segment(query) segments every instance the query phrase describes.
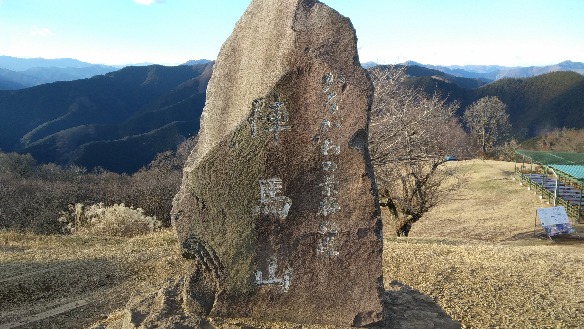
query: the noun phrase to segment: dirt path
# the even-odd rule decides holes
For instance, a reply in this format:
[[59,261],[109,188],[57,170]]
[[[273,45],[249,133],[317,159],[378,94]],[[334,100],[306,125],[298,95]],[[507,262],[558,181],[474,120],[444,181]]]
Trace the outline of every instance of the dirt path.
[[133,294],[139,294],[156,288],[170,273],[173,267],[180,272],[182,261],[176,252],[176,240],[173,233],[169,231],[132,239],[112,238],[97,238],[74,236],[38,236],[5,232],[0,232],[0,329],[11,328],[83,328],[107,317],[110,312],[123,307]]
[[88,304],[88,301],[84,299],[80,299],[73,302],[67,303],[30,316],[18,317],[18,320],[1,325],[0,324],[0,329],[9,329],[31,324],[52,317],[68,312]]

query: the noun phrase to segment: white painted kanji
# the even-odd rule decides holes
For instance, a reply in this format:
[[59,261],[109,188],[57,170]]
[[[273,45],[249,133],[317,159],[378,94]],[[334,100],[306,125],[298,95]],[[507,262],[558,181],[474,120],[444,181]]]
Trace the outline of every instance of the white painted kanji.
[[333,91],[329,92],[328,92],[325,94],[326,96],[327,103],[334,99],[337,95],[337,93]]
[[283,185],[282,179],[276,177],[272,178],[263,180],[259,180],[260,190],[260,200],[262,203],[269,202],[276,198],[282,191]]
[[269,105],[270,110],[266,116],[266,121],[267,125],[266,130],[273,133],[275,139],[277,142],[280,131],[290,130],[289,121],[289,115],[285,108],[284,102],[275,102]]
[[255,273],[255,283],[258,285],[279,285],[285,293],[288,291],[290,287],[292,276],[292,270],[288,268],[284,272],[281,278],[276,278],[277,266],[277,262],[275,257],[271,257],[268,261],[268,277],[264,278],[262,271],[258,270]]
[[323,189],[322,194],[328,197],[338,194],[338,191],[335,190],[336,186],[338,182],[335,179],[334,175],[330,174],[332,175],[325,176],[325,179],[323,183],[319,184]]
[[338,204],[337,199],[331,196],[325,196],[321,201],[319,206],[319,210],[318,214],[321,215],[325,216],[325,217],[335,213],[341,209],[340,205]]
[[248,121],[251,127],[251,134],[254,138],[257,134],[258,128],[258,122],[261,121],[262,116],[262,112],[265,102],[264,98],[260,98],[252,101],[252,108]]
[[[340,155],[342,147],[330,139],[330,133],[331,129],[341,127],[336,114],[338,110],[338,96],[342,91],[340,87],[345,83],[345,78],[340,81],[337,80],[338,87],[335,83],[335,75],[331,72],[326,72],[322,78],[322,89],[326,102],[328,111],[320,126],[320,136],[322,143],[320,147],[322,155],[326,157],[325,161],[321,162],[322,169],[326,174],[323,181],[319,184],[323,198],[320,202],[318,214],[327,217],[337,212],[341,208],[335,196],[339,193],[337,189],[338,182],[333,174],[337,169],[337,164],[333,161],[335,156]],[[322,246],[327,244],[331,237],[322,238],[320,244]]]
[[323,92],[327,92],[332,85],[333,85],[334,77],[332,73],[328,72],[329,73],[325,73],[322,78],[322,88]]
[[266,106],[266,102],[264,98],[260,98],[253,101],[250,116],[247,118],[251,128],[251,136],[256,137],[261,128],[262,131],[273,133],[275,141],[278,141],[280,131],[292,130],[289,124],[289,114],[285,107],[285,103],[281,101],[274,102]]
[[335,222],[326,221],[320,224],[319,232],[318,233],[322,235],[318,242],[316,252],[317,250],[317,254],[322,254],[328,256],[338,256],[339,254],[335,247],[335,242],[339,232],[339,229]]
[[329,105],[329,112],[332,114],[336,113],[337,109],[338,111],[338,106],[336,102]]
[[339,255],[336,244],[339,231],[338,225],[330,220],[331,216],[342,209],[337,198],[339,193],[338,188],[339,183],[335,174],[338,170],[337,159],[341,152],[341,148],[337,141],[330,138],[334,137],[332,130],[341,128],[338,115],[339,108],[339,104],[342,100],[340,96],[344,87],[345,81],[345,77],[337,77],[335,82],[335,76],[329,72],[323,75],[322,82],[322,89],[324,98],[326,102],[325,117],[320,124],[319,139],[321,142],[320,149],[321,153],[324,158],[321,164],[321,168],[324,174],[323,179],[319,185],[321,189],[322,198],[319,204],[318,215],[324,217],[325,221],[320,224],[318,234],[320,235],[316,247],[316,254],[329,257],[335,257]]
[[325,139],[321,147],[321,153],[326,156],[329,155],[339,155],[340,153],[340,146],[338,145],[334,145],[332,141],[329,138]]
[[283,183],[281,178],[276,177],[268,179],[259,180],[260,194],[260,206],[255,212],[267,215],[271,214],[277,216],[281,219],[285,219],[287,216],[293,201],[282,194]]
[[332,161],[325,161],[321,163],[322,167],[322,169],[326,172],[332,172],[336,171],[337,167],[336,163]]
[[331,123],[328,119],[324,119],[321,123],[320,129],[320,133],[321,135],[325,135],[329,130],[331,127]]

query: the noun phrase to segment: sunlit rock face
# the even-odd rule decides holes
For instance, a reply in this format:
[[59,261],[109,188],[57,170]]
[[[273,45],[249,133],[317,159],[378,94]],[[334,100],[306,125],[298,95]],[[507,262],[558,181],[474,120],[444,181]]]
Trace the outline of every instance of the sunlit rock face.
[[173,218],[184,256],[197,261],[187,285],[187,298],[195,312],[218,317],[250,317],[264,320],[363,326],[381,320],[382,264],[382,245],[377,194],[367,147],[368,120],[372,95],[372,84],[358,61],[355,32],[349,20],[319,1],[297,0],[277,1],[253,0],[220,51],[207,91],[207,102],[202,116],[199,142],[185,168],[183,184],[174,201]]

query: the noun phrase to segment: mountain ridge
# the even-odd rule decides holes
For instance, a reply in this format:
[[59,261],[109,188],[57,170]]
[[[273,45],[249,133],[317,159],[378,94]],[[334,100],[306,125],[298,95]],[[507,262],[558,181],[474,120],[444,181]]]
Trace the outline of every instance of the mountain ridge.
[[461,116],[466,108],[475,101],[486,96],[496,96],[507,105],[507,110],[512,127],[512,135],[520,141],[531,138],[546,132],[561,128],[584,129],[584,75],[569,71],[557,71],[526,78],[505,78],[474,88],[465,87],[446,77],[449,76],[423,75],[416,76],[411,74],[406,70],[409,76],[404,83],[408,86],[418,88],[431,95],[436,93],[443,96],[449,102],[459,102],[460,106],[457,115]]
[[[54,162],[60,164],[79,164],[89,169],[99,167],[112,171],[131,173],[148,163],[157,153],[175,148],[180,141],[198,132],[199,118],[205,103],[206,88],[214,63],[202,60],[205,64],[193,64],[194,60],[175,67],[157,65],[128,67],[100,75],[66,82],[54,82],[17,90],[0,90],[0,149],[4,152],[30,153],[41,162]],[[503,78],[489,83],[485,78],[465,78],[422,66],[412,65],[406,67],[407,85],[421,88],[430,95],[437,91],[448,100],[462,103],[458,115],[471,103],[484,96],[497,96],[507,104],[515,137],[522,140],[556,128],[584,128],[584,75],[568,71],[552,72],[528,78]],[[561,62],[562,67],[579,68],[583,63]],[[0,86],[5,83],[0,77]]]
[[25,58],[9,56],[4,56],[0,55],[0,68],[6,68],[13,71],[24,71],[31,68],[40,67],[48,67],[71,68],[81,68],[96,65],[100,65],[81,61],[76,59],[70,58],[44,59],[46,58]]
[[15,90],[27,88],[49,83],[61,81],[70,81],[82,79],[104,74],[118,70],[117,68],[97,65],[78,68],[43,67],[30,68],[23,71],[13,71],[6,69],[0,68],[0,81],[4,81],[4,84],[0,84],[0,90]]
[[[139,67],[130,67],[90,78],[64,82],[54,82],[20,90],[0,91],[0,148],[5,152],[31,153],[39,162],[54,162],[60,164],[77,164],[89,168],[102,167],[111,171],[131,173],[147,164],[157,153],[175,148],[178,143],[198,131],[199,117],[205,102],[205,89],[213,67],[213,62],[205,64],[169,67],[158,65]],[[117,161],[123,157],[127,161]],[[89,149],[93,154],[87,155]]]
[[495,81],[504,78],[524,78],[531,77],[552,72],[563,71],[572,71],[584,75],[584,63],[567,60],[556,64],[540,66],[516,67],[511,67],[495,65],[453,65],[449,66],[421,64],[413,61],[407,61],[403,65],[416,65],[441,71],[448,74],[456,76],[468,78],[485,79]]

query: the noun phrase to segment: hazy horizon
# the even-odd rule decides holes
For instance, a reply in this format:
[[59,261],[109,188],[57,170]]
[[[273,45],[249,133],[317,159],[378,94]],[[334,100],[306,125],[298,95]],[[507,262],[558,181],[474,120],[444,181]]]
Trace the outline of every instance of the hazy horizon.
[[[115,67],[136,66],[156,65],[173,66],[178,66],[190,61],[206,60],[207,61],[214,61],[217,59],[201,58],[197,58],[186,60],[185,62],[174,64],[168,64],[149,62],[118,64],[109,64],[89,62],[70,57],[49,58],[39,57],[20,57],[8,56],[0,54],[2,56],[10,57],[27,60],[74,60],[89,64]],[[360,60],[361,64],[374,63],[380,65],[393,65],[397,64],[400,65],[409,62],[414,62],[426,66],[460,67],[473,66],[483,66],[487,67],[492,66],[497,66],[509,68],[520,67],[536,67],[556,65],[567,61],[584,64],[584,62],[575,61],[570,59],[566,59],[559,62],[541,65],[517,66],[508,66],[496,64],[457,64],[447,65],[424,63],[411,60],[407,60],[399,63],[378,63],[374,61],[366,61]]]
[[[413,61],[429,65],[496,65],[514,67],[553,65],[565,61],[584,62],[584,44],[580,34],[584,27],[584,21],[580,17],[584,10],[584,1],[572,0],[479,0],[475,1],[457,0],[431,1],[367,0],[322,0],[328,5],[351,19],[357,33],[360,59],[362,63],[372,61],[384,64],[394,64]],[[90,63],[117,66],[140,63],[152,63],[166,65],[178,65],[192,59],[215,59],[221,46],[248,5],[250,1],[118,0],[0,0],[0,55],[24,58],[71,58]]]

